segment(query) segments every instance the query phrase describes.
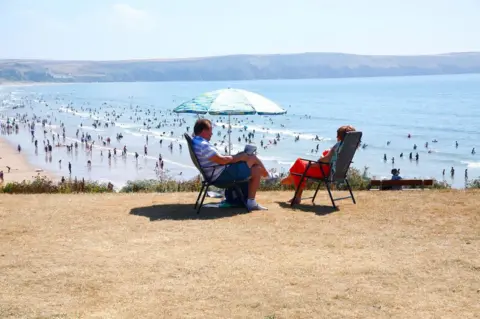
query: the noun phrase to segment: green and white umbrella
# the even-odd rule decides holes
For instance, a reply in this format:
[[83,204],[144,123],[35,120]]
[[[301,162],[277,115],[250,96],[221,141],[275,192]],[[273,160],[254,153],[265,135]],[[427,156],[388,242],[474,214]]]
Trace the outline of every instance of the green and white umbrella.
[[190,100],[179,105],[173,111],[177,113],[209,114],[212,115],[228,115],[229,127],[229,154],[231,149],[230,135],[231,131],[230,116],[235,115],[251,115],[255,114],[262,115],[281,115],[286,113],[286,110],[282,109],[278,104],[256,93],[240,89],[234,89],[228,88],[204,93]]

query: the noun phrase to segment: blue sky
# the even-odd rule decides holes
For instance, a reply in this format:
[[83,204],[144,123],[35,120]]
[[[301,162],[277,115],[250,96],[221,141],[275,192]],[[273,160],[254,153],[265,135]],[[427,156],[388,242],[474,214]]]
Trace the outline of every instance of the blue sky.
[[238,54],[296,53],[301,52],[339,52],[363,54],[423,54],[470,51],[480,51],[480,0],[281,0],[61,0],[0,0],[0,58],[92,59],[96,60],[158,58],[174,58]]

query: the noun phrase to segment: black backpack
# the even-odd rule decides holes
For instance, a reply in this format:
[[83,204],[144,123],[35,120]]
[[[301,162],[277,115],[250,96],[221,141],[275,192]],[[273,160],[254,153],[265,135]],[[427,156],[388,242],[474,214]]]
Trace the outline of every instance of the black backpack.
[[[243,202],[242,204],[241,199],[237,194],[237,193],[234,188],[229,188],[225,189],[225,201],[232,205],[239,206],[243,206]],[[247,200],[248,192],[248,184],[250,183],[243,183],[238,185],[243,195],[245,201]]]

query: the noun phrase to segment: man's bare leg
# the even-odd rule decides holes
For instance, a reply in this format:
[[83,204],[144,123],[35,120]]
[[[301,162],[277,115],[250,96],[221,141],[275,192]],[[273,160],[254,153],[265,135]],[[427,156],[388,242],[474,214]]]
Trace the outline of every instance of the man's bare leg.
[[251,168],[256,165],[259,166],[260,170],[260,176],[264,177],[268,177],[269,175],[269,174],[265,167],[259,158],[255,155],[250,155],[247,161],[247,165]]
[[261,172],[261,168],[257,165],[255,165],[251,167],[251,178],[249,181],[248,195],[248,199],[255,199],[257,190],[258,190],[260,184]]

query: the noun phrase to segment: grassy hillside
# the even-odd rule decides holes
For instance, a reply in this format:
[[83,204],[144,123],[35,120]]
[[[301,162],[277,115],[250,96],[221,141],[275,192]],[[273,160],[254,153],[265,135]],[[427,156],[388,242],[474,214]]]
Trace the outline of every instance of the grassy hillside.
[[309,202],[293,210],[283,203],[292,196],[292,192],[260,192],[258,200],[271,209],[247,214],[241,209],[204,209],[198,217],[192,207],[197,193],[153,194],[32,195],[0,195],[0,318],[368,318],[478,318],[480,289],[480,212],[478,208],[479,191],[426,191],[374,192],[357,192],[357,206],[350,201],[340,202],[338,211],[319,205],[330,203],[325,191],[321,193],[314,207]]
[[0,60],[0,81],[64,82],[176,81],[229,80],[280,79],[355,77],[447,74],[480,73],[480,53],[459,53],[417,56],[373,56],[331,53],[305,53],[303,54],[268,55],[243,55],[167,60],[92,61],[59,61],[37,60]]

